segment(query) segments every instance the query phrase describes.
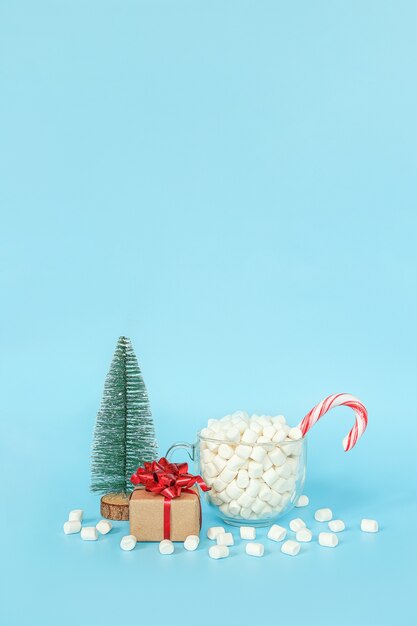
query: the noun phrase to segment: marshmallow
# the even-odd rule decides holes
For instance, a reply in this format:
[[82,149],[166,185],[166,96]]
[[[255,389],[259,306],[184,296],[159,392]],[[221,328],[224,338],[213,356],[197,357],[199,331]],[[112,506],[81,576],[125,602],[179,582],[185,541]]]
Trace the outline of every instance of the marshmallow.
[[370,519],[366,519],[366,518],[361,520],[361,529],[363,532],[374,533],[378,532],[379,528],[378,522],[376,520]]
[[250,458],[259,463],[262,464],[267,454],[266,450],[261,446],[254,446],[251,451]]
[[265,503],[258,498],[256,498],[253,503],[251,507],[253,512],[260,516],[264,511],[265,505]]
[[213,489],[217,492],[220,492],[224,490],[227,486],[227,484],[222,481],[222,480],[218,478],[214,480],[212,485]]
[[83,517],[83,510],[79,509],[74,510],[70,511],[68,518],[68,521],[77,521],[81,522]]
[[261,488],[262,484],[263,483],[259,480],[255,479],[250,479],[249,485],[248,485],[246,489],[246,493],[250,496],[254,498],[257,496]]
[[272,496],[272,490],[265,484],[263,484],[259,492],[258,497],[261,500],[268,503]]
[[269,505],[274,508],[276,508],[281,502],[281,495],[275,491],[271,489],[271,495],[269,500],[268,501]]
[[344,530],[345,528],[345,523],[341,520],[331,520],[333,521],[329,521],[328,525],[329,529],[333,532],[340,532]]
[[173,542],[168,539],[163,539],[159,544],[159,552],[164,555],[169,555],[173,553],[174,551],[174,546]]
[[218,475],[218,471],[214,463],[206,463],[203,468],[203,472],[205,477],[215,477]]
[[112,528],[112,523],[107,520],[102,520],[96,524],[96,528],[99,533],[104,535],[108,533],[109,533]]
[[299,457],[287,457],[287,464],[290,468],[292,473],[295,474],[296,474],[299,466]]
[[252,451],[252,447],[247,445],[246,445],[241,444],[237,446],[235,450],[235,454],[245,460],[248,459]]
[[249,556],[262,557],[264,554],[264,545],[260,543],[257,543],[251,542],[246,544],[246,554],[251,555]]
[[274,447],[268,454],[268,456],[272,463],[276,466],[281,466],[286,460],[286,456],[279,447]]
[[98,533],[96,528],[94,527],[84,527],[82,528],[81,529],[81,539],[87,541],[96,541],[98,538]]
[[184,548],[188,551],[193,551],[197,549],[200,540],[198,535],[188,535],[185,540],[184,543]]
[[273,525],[272,525],[267,534],[268,539],[278,542],[282,541],[286,536],[287,532],[285,528],[275,524]]
[[253,444],[256,442],[257,438],[257,432],[251,428],[247,428],[243,433],[241,437],[241,442],[244,443],[249,444]]
[[229,516],[230,512],[229,509],[229,505],[226,503],[224,503],[219,506],[219,509],[220,511],[223,515],[228,516]]
[[280,425],[284,425],[286,424],[286,420],[284,416],[282,415],[272,416],[272,423],[276,425],[278,424]]
[[279,443],[283,442],[286,438],[286,432],[281,428],[279,428],[273,437],[272,440],[274,443]]
[[215,455],[212,462],[215,466],[217,468],[218,472],[220,472],[225,468],[227,464],[227,460],[217,454],[218,455]]
[[287,463],[284,463],[283,465],[279,467],[275,470],[277,478],[279,477],[284,479],[288,479],[291,475],[291,470]]
[[243,519],[251,519],[252,513],[252,509],[249,507],[242,507],[240,514]]
[[218,534],[216,540],[218,545],[230,546],[234,545],[234,540],[233,536],[231,532],[226,532]]
[[256,531],[255,527],[245,526],[241,526],[240,529],[240,535],[241,539],[246,540],[254,540],[256,537]]
[[240,433],[238,429],[234,426],[231,427],[226,430],[226,436],[228,441],[233,442],[239,442],[240,438]]
[[276,482],[279,477],[276,471],[272,466],[270,469],[266,470],[263,474],[263,479],[266,484],[267,482],[267,485],[271,486]]
[[310,501],[307,496],[300,496],[295,504],[296,507],[299,508],[297,507],[307,506]]
[[236,483],[238,487],[244,489],[249,486],[249,482],[250,480],[249,475],[246,469],[240,469],[238,472],[236,479]]
[[218,452],[219,456],[225,459],[230,459],[233,455],[234,450],[231,446],[225,443],[219,445]]
[[262,432],[263,428],[263,424],[259,421],[259,417],[256,418],[252,417],[252,420],[251,420],[249,425],[252,430],[259,436]]
[[297,533],[301,529],[306,527],[306,525],[304,521],[300,518],[296,518],[292,520],[291,520],[289,524],[289,526],[292,531]]
[[244,508],[249,507],[253,504],[254,500],[254,498],[253,498],[246,493],[248,492],[243,492],[242,494],[237,500],[238,505]]
[[300,440],[302,437],[302,433],[300,429],[301,428],[295,427],[293,429],[292,427],[288,433],[288,437],[293,440]]
[[295,541],[291,540],[287,540],[282,544],[281,548],[281,552],[288,555],[292,556],[296,556],[299,552],[301,547],[299,543]]
[[81,529],[81,521],[77,520],[71,520],[66,522],[65,521],[63,528],[65,534],[72,534],[79,533]]
[[[218,492],[217,496],[221,501],[225,503],[229,503],[232,499],[226,492],[226,490],[222,490],[224,491]],[[210,497],[210,494],[209,495]]]
[[312,531],[307,528],[302,528],[296,532],[296,540],[299,542],[310,542],[312,538]]
[[316,521],[321,522],[326,522],[331,520],[333,516],[331,509],[327,508],[323,508],[316,511],[314,515]]
[[127,535],[123,537],[122,538],[120,542],[120,548],[125,551],[130,551],[134,549],[136,545],[137,541],[136,537],[133,535]]
[[278,493],[283,494],[286,490],[286,480],[283,478],[277,478],[279,479],[272,483],[273,490],[277,492]]
[[320,532],[319,535],[318,540],[320,545],[333,548],[337,546],[339,542],[337,535],[333,533],[325,532]]
[[202,451],[201,458],[204,463],[207,463],[212,462],[215,456],[213,452],[208,449],[205,449]]
[[272,467],[273,465],[269,457],[270,456],[266,456],[263,462],[263,468],[264,472]]
[[248,473],[251,478],[260,478],[263,474],[263,468],[262,464],[252,460],[252,461],[249,462],[248,467]]
[[218,477],[222,480],[227,484],[229,484],[235,477],[237,473],[237,470],[231,470],[227,467],[225,467],[221,472]]
[[246,461],[237,455],[235,453],[227,462],[227,467],[232,471],[241,469],[241,468],[245,465]]
[[241,508],[241,507],[236,500],[233,500],[229,503],[228,508],[228,513],[233,516],[237,516],[240,514]]
[[236,481],[237,480],[232,480],[229,484],[226,489],[226,494],[230,496],[232,500],[236,500],[243,494],[243,490],[238,487]]
[[273,440],[272,439],[276,432],[276,428],[271,424],[270,423],[267,425],[265,425],[262,432],[263,432],[263,436],[269,440]]
[[211,527],[207,529],[207,535],[208,539],[212,540],[216,540],[218,535],[225,532],[225,531],[224,527]]
[[213,559],[218,559],[225,558],[229,556],[229,549],[227,546],[219,545],[214,545],[209,548],[209,556]]

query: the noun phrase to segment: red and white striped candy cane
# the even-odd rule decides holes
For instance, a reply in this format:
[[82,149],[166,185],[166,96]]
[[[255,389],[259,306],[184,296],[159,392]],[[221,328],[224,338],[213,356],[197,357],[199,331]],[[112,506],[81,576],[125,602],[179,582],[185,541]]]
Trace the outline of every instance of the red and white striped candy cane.
[[344,393],[340,394],[335,394],[328,397],[314,407],[303,419],[298,426],[304,436],[321,417],[331,409],[337,406],[347,406],[353,409],[356,416],[355,424],[349,433],[343,440],[343,447],[345,451],[349,451],[353,447],[364,432],[367,426],[368,418],[367,410],[360,400],[349,394]]

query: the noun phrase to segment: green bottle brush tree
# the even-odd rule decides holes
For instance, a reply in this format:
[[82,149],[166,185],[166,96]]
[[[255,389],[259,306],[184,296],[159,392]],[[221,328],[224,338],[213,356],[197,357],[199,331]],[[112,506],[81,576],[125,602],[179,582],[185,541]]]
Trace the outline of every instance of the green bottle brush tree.
[[129,479],[136,469],[146,461],[151,461],[157,458],[157,446],[147,391],[135,353],[129,339],[122,336],[118,341],[111,365],[105,381],[104,390],[100,409],[97,415],[92,450],[92,470],[91,491],[104,494],[101,500],[101,513],[103,517],[119,520],[128,520],[129,496],[133,486]]

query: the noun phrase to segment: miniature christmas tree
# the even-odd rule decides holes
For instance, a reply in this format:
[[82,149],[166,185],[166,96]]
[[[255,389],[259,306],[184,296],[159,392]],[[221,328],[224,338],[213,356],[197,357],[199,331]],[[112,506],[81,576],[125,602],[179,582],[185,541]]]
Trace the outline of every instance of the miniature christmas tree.
[[132,488],[130,477],[143,462],[155,460],[157,453],[157,447],[147,392],[135,354],[129,339],[123,336],[119,339],[105,383],[103,396],[100,409],[97,415],[92,454],[92,475],[91,490],[105,494],[101,500],[101,514],[111,519],[128,519],[128,495]]

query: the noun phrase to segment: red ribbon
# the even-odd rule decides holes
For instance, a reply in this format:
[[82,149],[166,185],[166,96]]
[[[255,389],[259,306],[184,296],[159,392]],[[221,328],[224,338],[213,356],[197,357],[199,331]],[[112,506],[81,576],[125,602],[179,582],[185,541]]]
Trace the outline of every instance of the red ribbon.
[[136,472],[131,478],[131,482],[135,485],[144,484],[146,491],[164,496],[164,539],[169,539],[171,527],[170,520],[171,504],[171,500],[180,496],[182,492],[197,495],[191,488],[196,484],[204,491],[208,491],[210,489],[203,480],[201,476],[188,473],[188,463],[169,463],[165,457],[161,457],[159,461],[145,462],[143,468],[139,467]]

